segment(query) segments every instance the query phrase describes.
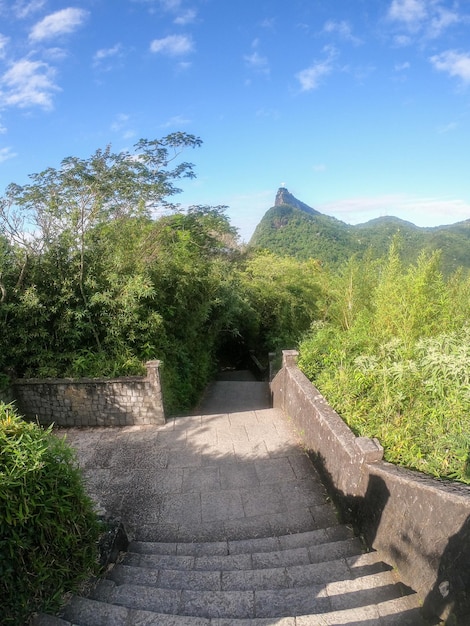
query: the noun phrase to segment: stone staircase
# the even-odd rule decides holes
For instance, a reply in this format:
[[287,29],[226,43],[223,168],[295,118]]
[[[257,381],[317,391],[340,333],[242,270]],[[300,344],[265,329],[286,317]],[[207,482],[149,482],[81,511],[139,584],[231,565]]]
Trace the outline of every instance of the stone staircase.
[[[72,597],[60,617],[38,616],[34,626],[344,626],[422,626],[417,595],[401,584],[396,574],[377,552],[367,552],[349,527],[339,524],[332,505],[307,455],[300,449],[285,417],[278,410],[261,410],[191,416],[171,421],[166,426],[129,429],[94,429],[86,433],[69,431],[69,441],[76,447],[93,496],[102,507],[123,520],[133,540],[114,566],[85,595]],[[248,403],[249,383],[243,383],[243,403]],[[212,391],[210,412],[221,399]],[[122,476],[123,469],[129,473],[127,491]],[[218,388],[227,399],[227,382]],[[252,386],[252,391],[259,398],[261,387]]]
[[377,552],[364,553],[362,545],[346,526],[338,526],[276,537],[202,543],[174,543],[132,542],[127,553],[85,597],[75,596],[65,609],[61,618],[42,618],[41,626],[65,625],[90,626],[251,626],[276,624],[280,626],[373,625],[415,626],[423,624],[414,594],[402,586],[389,566],[382,562]]

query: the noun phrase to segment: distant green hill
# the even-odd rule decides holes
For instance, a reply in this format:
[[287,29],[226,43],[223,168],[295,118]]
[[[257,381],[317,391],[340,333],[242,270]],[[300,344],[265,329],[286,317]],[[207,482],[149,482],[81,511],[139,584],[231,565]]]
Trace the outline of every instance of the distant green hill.
[[361,256],[368,252],[377,258],[386,255],[393,237],[399,233],[404,261],[415,261],[421,250],[442,250],[443,271],[450,272],[460,267],[470,268],[470,219],[451,225],[428,228],[419,227],[407,221],[394,217],[381,217],[360,225],[350,225],[319,212],[298,200],[282,186],[277,192],[274,206],[267,211],[258,225],[249,243],[250,247],[265,248],[277,254],[291,256],[301,259],[316,258],[329,265],[338,265],[354,254]]

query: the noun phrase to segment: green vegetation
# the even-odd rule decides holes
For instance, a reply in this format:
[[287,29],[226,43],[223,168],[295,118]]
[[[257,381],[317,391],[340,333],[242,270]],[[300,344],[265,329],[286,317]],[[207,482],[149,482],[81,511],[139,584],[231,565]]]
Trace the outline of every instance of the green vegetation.
[[361,262],[354,258],[337,273],[329,276],[330,286],[324,308],[324,320],[314,324],[301,343],[299,365],[341,415],[357,435],[378,437],[384,447],[386,460],[436,476],[470,483],[470,329],[468,325],[470,280],[459,272],[446,280],[440,270],[439,255],[422,253],[415,264],[403,265],[394,242],[386,260]]
[[62,440],[37,426],[20,419],[11,405],[0,404],[0,612],[2,624],[21,625],[34,611],[54,611],[61,605],[64,593],[74,590],[98,567],[98,541],[100,530],[91,502],[85,493],[72,450]]
[[334,218],[320,213],[303,204],[285,190],[283,194],[278,193],[275,206],[268,210],[257,227],[250,242],[251,247],[269,250],[278,255],[289,256],[304,260],[313,258],[331,267],[339,267],[355,254],[360,259],[372,256],[378,259],[386,255],[393,238],[398,234],[402,243],[401,256],[406,263],[415,263],[421,250],[432,252],[441,250],[441,266],[445,274],[449,275],[460,267],[470,268],[470,256],[468,252],[470,240],[470,220],[451,225],[432,228],[420,228],[409,222],[393,217],[383,217],[361,224],[352,226]]
[[[65,159],[58,170],[50,168],[32,177],[32,184],[21,187],[11,184],[0,204],[0,322],[0,377],[3,383],[7,376],[96,376],[140,373],[147,358],[159,358],[164,362],[163,381],[167,412],[176,414],[193,406],[220,362],[229,357],[233,364],[252,348],[260,354],[301,343],[301,365],[356,432],[381,437],[388,459],[438,475],[467,480],[467,402],[465,377],[457,365],[467,344],[470,284],[465,270],[450,273],[450,257],[470,263],[462,245],[470,232],[467,222],[439,229],[421,229],[400,220],[384,218],[353,228],[308,208],[283,189],[259,226],[253,240],[271,236],[271,251],[251,247],[241,250],[223,207],[194,206],[183,212],[168,201],[178,191],[173,181],[194,176],[191,163],[176,164],[182,150],[199,147],[200,139],[179,132],[161,140],[138,142],[134,154],[98,151],[87,160]],[[381,251],[393,241],[397,228],[400,232],[400,254],[394,242],[385,262]],[[431,249],[445,237],[453,246],[441,254]],[[434,354],[433,370],[425,354]],[[159,206],[167,210],[154,217]]]

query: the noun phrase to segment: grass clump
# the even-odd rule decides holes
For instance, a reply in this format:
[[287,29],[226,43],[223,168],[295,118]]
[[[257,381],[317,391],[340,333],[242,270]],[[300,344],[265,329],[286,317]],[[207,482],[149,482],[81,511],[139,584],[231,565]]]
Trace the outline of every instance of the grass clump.
[[98,568],[98,541],[101,529],[91,501],[85,492],[73,450],[66,443],[52,434],[50,429],[44,429],[33,423],[25,422],[17,413],[13,406],[0,403],[0,613],[4,626],[25,624],[31,614],[41,611],[52,612],[60,607],[65,593],[73,591]]

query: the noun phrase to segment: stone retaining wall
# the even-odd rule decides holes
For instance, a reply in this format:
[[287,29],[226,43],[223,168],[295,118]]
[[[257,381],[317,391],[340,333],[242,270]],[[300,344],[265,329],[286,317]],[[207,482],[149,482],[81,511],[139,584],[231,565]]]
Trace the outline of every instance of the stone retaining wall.
[[114,426],[165,424],[159,366],[160,361],[150,361],[146,363],[147,375],[112,379],[18,379],[13,383],[12,388],[19,412],[30,420],[37,420],[44,425],[53,424],[63,427]]
[[452,624],[470,624],[470,488],[462,484],[436,480],[422,474],[397,467],[382,460],[383,450],[378,440],[356,437],[318,391],[296,366],[296,351],[283,351],[283,367],[271,383],[273,406],[281,408],[292,422],[299,436],[325,479],[345,521],[352,523],[359,534],[363,536],[370,548],[380,550],[387,560],[397,568],[403,581],[420,594],[426,615],[453,616]]

